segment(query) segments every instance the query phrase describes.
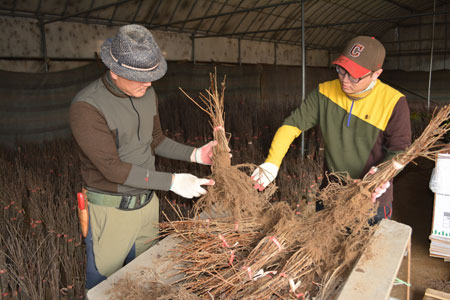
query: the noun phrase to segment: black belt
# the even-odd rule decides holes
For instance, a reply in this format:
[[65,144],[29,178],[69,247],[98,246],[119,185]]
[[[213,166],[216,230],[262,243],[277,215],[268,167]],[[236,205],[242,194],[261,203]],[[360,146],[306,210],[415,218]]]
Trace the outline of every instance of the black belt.
[[116,195],[99,192],[97,191],[87,190],[87,194],[88,202],[98,205],[110,207],[114,207],[123,210],[135,210],[141,208],[150,202],[153,197],[154,191],[149,191],[145,193],[131,195],[131,194]]

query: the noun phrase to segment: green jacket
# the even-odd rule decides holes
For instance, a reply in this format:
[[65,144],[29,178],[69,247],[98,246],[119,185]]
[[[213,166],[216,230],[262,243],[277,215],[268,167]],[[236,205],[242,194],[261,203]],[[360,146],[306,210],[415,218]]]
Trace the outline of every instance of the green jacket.
[[[378,80],[374,88],[365,98],[358,100],[351,100],[341,89],[340,83],[338,79],[320,84],[290,116],[284,120],[283,127],[290,128],[291,137],[287,137],[289,143],[302,132],[318,125],[322,133],[325,145],[325,158],[327,170],[335,172],[347,171],[352,178],[361,178],[369,171],[371,167],[392,158],[397,154],[405,150],[411,143],[410,113],[405,96],[396,90]],[[272,144],[267,161],[277,164],[281,162],[287,150],[280,138],[276,135]],[[379,201],[385,204],[392,201],[392,189]]]

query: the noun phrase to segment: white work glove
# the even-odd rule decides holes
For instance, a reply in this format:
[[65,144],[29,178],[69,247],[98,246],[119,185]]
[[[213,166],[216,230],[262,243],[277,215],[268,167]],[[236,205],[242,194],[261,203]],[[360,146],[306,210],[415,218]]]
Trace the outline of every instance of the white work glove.
[[[375,190],[372,194],[371,197],[373,203],[375,203],[377,198],[378,198],[385,193],[388,188],[390,187],[390,183],[391,182],[387,181],[383,183],[378,187]],[[372,167],[369,172],[369,174],[375,174],[378,170],[378,168],[376,167]]]
[[265,162],[255,169],[251,176],[252,179],[256,181],[254,188],[259,190],[260,191],[264,190],[271,182],[273,182],[277,175],[279,169],[280,168],[275,165],[271,163],[267,162]]
[[185,198],[189,198],[190,199],[194,197],[198,197],[202,195],[206,194],[207,191],[200,186],[205,185],[213,185],[215,184],[214,180],[210,179],[198,178],[194,175],[185,173],[179,174],[173,174],[172,184],[169,190]]
[[212,165],[212,163],[213,147],[217,145],[218,141],[212,141],[199,148],[195,148],[191,155],[191,161],[199,164],[208,165]]

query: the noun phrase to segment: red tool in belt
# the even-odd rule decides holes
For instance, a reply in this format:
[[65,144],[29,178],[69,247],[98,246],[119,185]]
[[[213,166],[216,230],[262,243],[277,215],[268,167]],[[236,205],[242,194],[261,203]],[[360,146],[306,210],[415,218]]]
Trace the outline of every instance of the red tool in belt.
[[84,189],[83,188],[83,192],[81,192],[77,193],[78,211],[78,215],[80,223],[81,230],[83,237],[86,237],[88,233],[89,219],[88,209],[86,193]]

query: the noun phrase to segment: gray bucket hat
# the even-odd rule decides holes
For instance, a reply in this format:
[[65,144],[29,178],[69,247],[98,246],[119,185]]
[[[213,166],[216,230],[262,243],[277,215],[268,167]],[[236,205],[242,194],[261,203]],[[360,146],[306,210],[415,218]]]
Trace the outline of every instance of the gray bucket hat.
[[163,77],[167,70],[167,64],[159,48],[152,35],[148,29],[140,25],[131,24],[120,27],[118,34],[114,38],[106,40],[101,47],[100,56],[106,67],[119,76],[129,80],[141,82],[150,82],[155,81]]

